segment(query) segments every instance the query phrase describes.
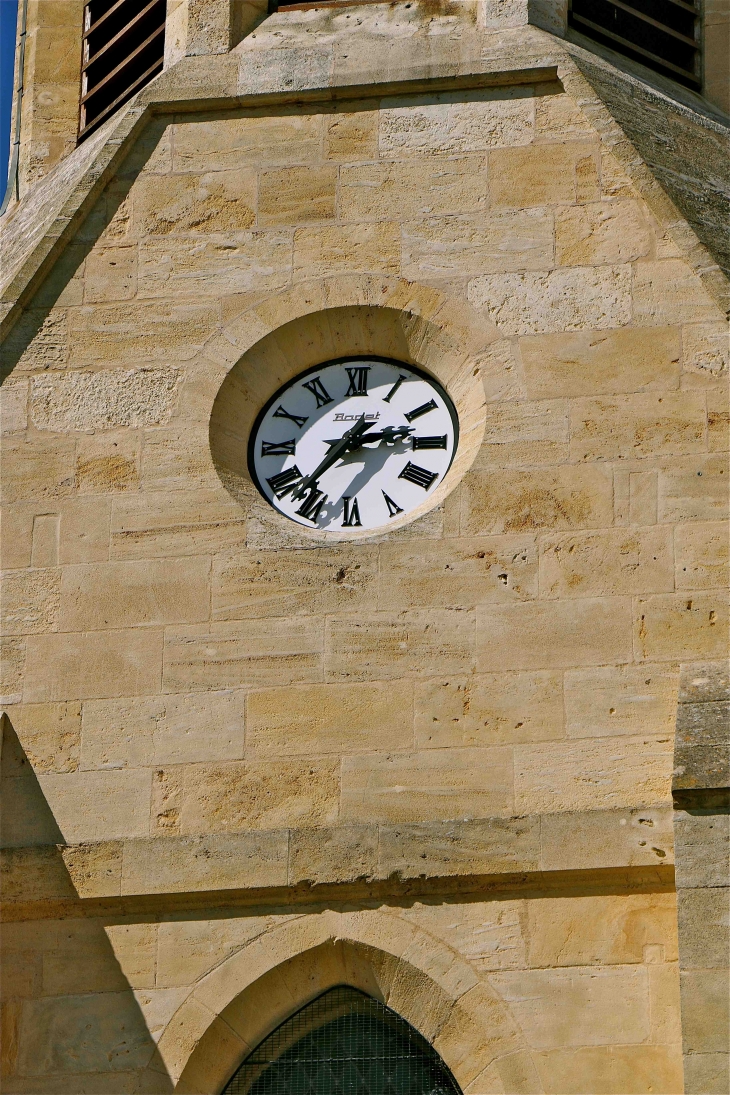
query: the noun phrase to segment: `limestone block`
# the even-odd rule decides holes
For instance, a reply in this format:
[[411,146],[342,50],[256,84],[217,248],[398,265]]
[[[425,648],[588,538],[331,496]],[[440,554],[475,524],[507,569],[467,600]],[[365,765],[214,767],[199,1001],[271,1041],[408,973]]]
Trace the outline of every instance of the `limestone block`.
[[324,139],[325,157],[332,160],[371,160],[377,158],[378,142],[379,114],[370,101],[359,104],[344,103],[336,105],[333,113],[325,122],[326,127]]
[[79,492],[93,495],[130,490],[137,490],[139,485],[140,441],[139,433],[119,430],[81,435],[77,444],[76,463],[76,479]]
[[730,1072],[727,1050],[716,1053],[688,1053],[683,1059],[684,1085],[684,1092],[708,1092],[715,1091],[722,1092],[729,1086]]
[[157,834],[176,833],[183,835],[256,829],[276,829],[289,826],[324,826],[333,824],[337,817],[340,793],[339,760],[330,758],[311,761],[301,759],[283,760],[269,758],[259,761],[171,766],[154,771],[152,794],[152,831]]
[[72,1095],[76,1092],[93,1091],[101,1095],[111,1095],[112,1091],[132,1092],[139,1081],[139,1070],[144,1069],[153,1053],[154,1046],[132,991],[91,993],[44,997],[27,1003],[23,1015],[24,1029],[35,1033],[21,1041],[18,1059],[18,1070],[31,1091],[46,1083],[50,1073],[57,1095]]
[[[239,908],[235,914],[223,915],[207,921],[189,913],[162,921],[159,927],[157,984],[167,987],[189,987],[232,953],[268,932],[275,925],[277,918],[259,913],[246,916]],[[222,834],[200,838],[168,837],[162,850],[170,868],[170,880],[180,885],[179,858],[182,848],[190,854],[201,882],[205,885],[205,858],[213,868],[211,882],[215,882],[215,888],[233,888],[237,885],[235,870],[236,858],[246,872],[254,879],[262,875],[249,873],[264,861],[267,876],[274,875],[274,886],[282,877],[282,866],[286,866],[286,846],[281,834],[246,833],[242,834]],[[134,849],[135,881],[129,876],[130,892],[144,892],[149,882],[149,866],[145,867],[145,857],[149,861],[149,843],[139,842]],[[285,922],[296,918],[291,915],[284,918]],[[226,875],[221,877],[221,867]]]
[[266,112],[240,118],[223,117],[199,122],[182,121],[173,127],[173,169],[175,173],[210,172],[213,165],[218,173],[223,170],[242,171],[259,164],[299,164],[315,162],[320,158],[321,138],[321,116],[304,108],[273,114]]
[[174,301],[139,301],[102,305],[90,305],[74,309],[69,326],[70,363],[83,367],[93,363],[109,363],[149,361],[177,362],[193,358],[218,326],[218,313],[215,305],[192,300],[179,299]]
[[413,741],[413,710],[412,687],[409,682],[322,684],[270,689],[248,694],[246,740],[247,757],[340,754],[398,748],[409,749]]
[[[675,963],[677,958],[676,905],[675,895],[670,893],[636,894],[536,898],[527,902],[529,951],[526,965],[533,968],[603,966],[643,963],[646,947],[659,947],[666,963]],[[666,989],[678,993],[678,975],[676,966],[668,967],[663,965],[657,968],[670,973]]]
[[118,496],[114,500],[111,522],[111,556],[117,559],[131,559],[177,557],[215,552],[241,544],[245,534],[245,523],[242,511],[226,492],[219,488],[209,489],[166,491],[150,491],[140,494]]
[[[240,167],[235,170],[220,170],[213,156],[207,166],[214,169],[200,174],[167,174],[163,180],[153,175],[140,177],[133,187],[133,225],[135,233],[141,237],[175,234],[226,233],[239,232],[252,226],[255,220],[257,177],[254,169]],[[203,126],[196,126],[195,130],[200,136]]]
[[83,712],[83,736],[81,746],[81,765],[82,769],[129,768],[243,758],[244,743],[244,696],[238,692],[207,692],[135,699],[114,699],[85,702]]
[[212,617],[217,620],[243,619],[257,617],[352,611],[372,605],[377,579],[378,564],[376,552],[363,546],[319,546],[312,550],[279,552],[243,552],[215,558],[212,579]]
[[107,561],[109,554],[110,522],[111,505],[109,499],[94,497],[63,500],[59,505],[60,514],[59,561],[62,565],[98,562]]
[[726,453],[730,447],[730,398],[727,389],[717,391],[711,390],[707,392],[707,423],[708,445],[709,451]]
[[[671,737],[661,737],[646,733],[641,737],[596,738],[564,743],[544,743],[515,746],[515,806],[519,812],[545,812],[628,807],[638,802],[649,805],[669,801],[673,760],[673,742]],[[656,863],[666,858],[666,849],[659,848]]]
[[596,667],[566,671],[564,682],[566,730],[568,737],[574,738],[650,734],[673,735],[677,703],[678,669],[674,664],[654,664]]
[[134,245],[102,247],[92,250],[87,258],[84,269],[84,303],[102,303],[118,300],[125,300],[135,298],[137,287],[137,251]]
[[23,432],[27,426],[27,408],[29,385],[28,379],[6,380],[0,389],[0,433],[3,435]]
[[671,591],[674,587],[674,562],[671,531],[667,526],[651,526],[644,529],[615,529],[578,533],[545,534],[540,540],[540,592],[543,597],[622,595]]
[[727,372],[730,365],[730,337],[726,322],[703,324],[691,324],[682,328],[682,363],[683,381],[688,386],[715,384],[727,377]]
[[154,560],[102,563],[64,567],[61,588],[61,618],[65,630],[78,631],[176,623],[194,623],[208,618],[210,594],[210,560],[205,557],[194,557],[176,561],[173,568],[167,560]]
[[675,810],[674,820],[677,849],[677,863],[676,874],[678,887],[714,887],[726,886],[728,881],[727,865],[730,858],[730,813],[711,813],[705,814]]
[[93,373],[70,372],[33,378],[30,397],[30,413],[35,428],[57,432],[111,429],[117,427],[155,425],[167,422],[174,409],[180,377],[179,369],[169,368],[111,369]]
[[437,94],[421,101],[410,99],[383,99],[381,104],[379,146],[381,158],[409,155],[452,154],[482,151],[504,145],[524,145],[532,141],[534,132],[534,103],[531,89],[517,87],[513,89],[488,89],[471,92],[466,96],[461,92]]
[[574,460],[617,459],[635,458],[655,454],[660,455],[685,454],[704,451],[705,447],[706,412],[702,393],[682,392],[656,393],[574,400],[571,410],[571,455]]
[[682,1039],[679,973],[678,966],[673,963],[651,964],[648,969],[649,981],[652,1033],[652,1041],[659,1044],[679,1045]]
[[728,975],[726,965],[724,969],[685,969],[680,972],[683,1038],[685,1054],[700,1053],[727,1053],[727,1032],[730,1019],[727,987]]
[[405,609],[414,604],[449,607],[468,607],[482,603],[530,599],[537,595],[537,548],[534,536],[524,535],[473,539],[465,538],[446,540],[383,544],[380,551],[379,603],[384,609]]
[[534,399],[550,399],[558,397],[575,397],[674,388],[678,386],[680,351],[679,332],[676,327],[650,329],[620,328],[614,331],[547,334],[520,338],[520,347],[528,395]]
[[58,568],[6,571],[2,575],[2,611],[3,627],[6,634],[26,634],[56,631],[58,627],[60,598],[61,573]]
[[[104,929],[98,920],[78,918],[64,921],[51,921],[40,942],[43,952],[43,996],[65,996],[78,993],[121,991],[129,987],[124,974],[120,969]],[[139,944],[139,967],[143,968],[147,980],[154,977],[154,948],[156,925],[143,924],[133,925],[114,925],[113,929],[134,930]]]
[[637,325],[649,326],[682,323],[718,322],[719,317],[717,305],[702,285],[698,276],[683,259],[673,259],[654,261],[643,261],[638,263],[635,269],[633,289],[634,321]]
[[726,661],[710,661],[701,663],[689,663],[681,668],[679,703],[705,703],[726,700],[730,700],[730,676]]
[[728,578],[728,544],[727,527],[724,522],[694,522],[677,526],[674,534],[676,569],[676,589],[683,590],[718,588],[726,587]]
[[631,301],[630,297],[631,269],[626,264],[600,267],[581,267],[561,268],[548,272],[535,272],[483,275],[469,281],[468,300],[478,308],[483,309],[504,334],[529,335],[547,332],[574,331],[586,328],[597,330],[616,328],[629,324],[631,317]]
[[489,467],[528,466],[567,463],[569,454],[569,435],[568,402],[564,400],[541,400],[534,402],[516,400],[489,404],[486,409],[486,423],[484,439],[473,468],[480,470]]
[[680,943],[680,965],[683,970],[698,969],[728,971],[730,963],[730,881],[726,878],[724,886],[683,888],[677,894],[677,914]]
[[730,496],[727,458],[719,456],[699,456],[662,463],[659,468],[658,501],[658,521],[706,521],[726,519],[728,515],[728,500]]
[[344,757],[342,764],[342,816],[348,820],[417,821],[428,818],[454,818],[508,816],[512,810],[512,756],[510,747],[491,747],[425,751],[417,754],[385,754]]
[[230,232],[201,239],[197,237],[172,237],[163,241],[151,240],[141,246],[139,264],[139,298],[160,297],[210,296],[213,284],[219,294],[282,289],[287,285],[291,276],[292,250],[292,234],[290,229],[280,228],[266,231]]
[[120,893],[123,852],[123,841],[106,841],[65,848],[61,850],[62,860],[69,879],[79,897],[86,898],[115,896]]
[[[352,221],[389,219],[395,206],[403,218],[454,216],[485,211],[487,202],[486,157],[473,155],[444,160],[415,160],[389,161],[341,166],[339,173],[338,211],[342,219]],[[478,230],[476,224],[472,224],[472,233],[476,236]]]
[[469,677],[442,678],[415,684],[415,727],[416,741],[419,748],[437,748],[492,745],[560,739],[564,737],[562,674],[553,670],[517,673],[480,674]]
[[594,465],[590,467],[566,466],[525,470],[512,469],[472,472],[465,478],[461,494],[461,529],[465,535],[480,535],[502,533],[522,533],[541,528],[593,528],[611,525],[613,517],[613,485],[608,470]]
[[427,677],[439,673],[468,671],[474,664],[474,613],[454,608],[404,611],[399,613],[380,613],[328,618],[325,645],[325,671],[327,680],[390,680],[408,677]]
[[3,441],[3,467],[2,488],[3,502],[7,503],[29,499],[44,501],[72,494],[75,480],[75,442],[70,438],[54,438],[50,441],[42,437],[35,436],[30,440],[13,440],[7,439]]
[[551,264],[553,243],[552,217],[542,209],[498,213],[489,217],[468,215],[431,218],[406,224],[403,236],[403,276],[416,281],[448,277],[472,277],[484,272],[542,269]]
[[308,166],[288,167],[262,171],[259,178],[258,211],[258,222],[260,226],[317,222],[334,219],[338,170],[336,166],[324,165]]
[[223,688],[281,686],[322,680],[323,623],[319,618],[303,617],[292,619],[278,617],[272,619],[217,623],[166,630],[165,646],[164,692],[196,691]]
[[[287,873],[287,835],[285,831],[263,833],[255,832],[221,833],[209,836],[172,837],[154,843],[155,855],[151,858],[151,841],[130,841],[126,847],[122,885],[122,894],[185,892],[189,890],[221,890],[229,888],[285,885]],[[182,977],[195,979],[196,973],[185,968],[184,942],[174,924],[162,925],[160,936],[160,952],[167,974],[162,971],[162,985],[189,983],[185,980],[170,977],[170,967],[180,962]],[[227,935],[237,937],[238,946],[256,934],[249,919],[243,918],[243,924],[236,926],[229,923]],[[207,939],[206,954],[209,963],[214,960],[215,952]],[[200,937],[208,925],[201,925],[195,933]]]
[[211,491],[220,485],[220,480],[216,474],[211,458],[209,442],[202,429],[191,431],[188,424],[182,421],[178,424],[150,429],[144,432],[141,463],[141,482],[143,489],[148,491],[183,490],[195,485]]
[[[526,964],[526,942],[522,928],[523,903],[518,900],[472,902],[462,905],[457,915],[451,904],[440,901],[432,903],[427,900],[414,902],[402,912],[403,916],[424,930],[442,940],[457,951],[483,976],[491,970],[523,968]],[[475,865],[479,872],[490,865],[479,860]],[[506,829],[508,823],[495,819],[492,824]],[[457,832],[461,823],[455,823],[452,828]],[[526,864],[529,860],[526,855],[522,860]],[[503,867],[508,856],[498,866]],[[474,1091],[484,1091],[481,1086]],[[497,872],[485,870],[487,874]]]
[[81,739],[81,703],[74,701],[62,703],[34,704],[22,705],[13,717],[14,728],[31,765],[36,773],[49,771],[63,773],[76,771],[79,766]]
[[646,472],[629,472],[629,506],[628,510],[629,524],[634,525],[652,525],[656,523],[657,515],[657,474],[653,471]]
[[516,604],[505,606],[480,606],[477,610],[477,669],[481,672],[495,672],[510,669],[544,669],[628,662],[632,659],[631,638],[631,604],[629,598],[610,597]]
[[400,275],[401,253],[401,236],[399,224],[391,222],[368,224],[301,227],[295,230],[293,267],[295,280],[331,276],[339,273],[376,272],[381,275]]
[[[404,879],[420,874],[433,877],[445,877],[501,874],[538,869],[540,853],[540,826],[537,817],[501,818],[492,816],[466,820],[431,821],[427,823],[409,822],[380,826],[378,867],[381,878],[395,874]],[[441,921],[449,945],[453,947],[453,912],[446,906]],[[430,927],[438,912],[434,908],[428,922]],[[482,919],[496,914],[481,912]],[[455,755],[457,751],[449,751],[448,756]]]
[[30,703],[130,695],[148,695],[159,691],[162,667],[162,632],[150,630],[107,631],[101,644],[97,634],[55,634],[31,636],[27,641],[27,657],[24,681],[24,699]]
[[637,655],[640,659],[681,660],[701,658],[720,658],[726,656],[728,639],[728,608],[726,598],[718,592],[689,592],[685,594],[662,594],[639,599],[635,609],[635,644]]
[[18,321],[11,331],[3,347],[8,366],[15,365],[15,372],[21,375],[24,373],[63,368],[68,358],[68,333],[67,312],[65,308],[29,308]]
[[0,696],[4,705],[16,704],[20,702],[22,694],[26,653],[26,640],[22,637],[7,637],[0,634]]
[[571,97],[565,93],[556,93],[552,84],[544,88],[544,93],[540,94],[542,89],[539,84],[535,89],[536,93],[535,106],[536,136],[541,140],[572,139],[578,138],[585,140],[594,136],[595,132],[585,114]]
[[618,1091],[631,1095],[643,1095],[653,1089],[660,1090],[667,1095],[679,1095],[684,1089],[681,1045],[643,1045],[589,1046],[541,1051],[533,1055],[545,1091],[567,1095],[581,1095],[588,1090],[594,1095],[611,1095]]
[[559,265],[568,266],[584,266],[628,262],[644,257],[649,251],[652,239],[648,224],[637,202],[633,201],[610,201],[593,203],[561,209],[556,215],[555,228],[556,257]]
[[[489,157],[490,199],[493,208],[524,208],[532,206],[573,203],[577,200],[590,200],[598,197],[597,175],[598,149],[593,141],[565,141],[535,144],[520,148],[511,147],[492,152]],[[583,196],[580,172],[586,161],[592,164],[596,173],[594,192]]]
[[617,865],[638,866],[672,865],[674,858],[672,808],[668,806],[643,808],[599,810],[577,814],[566,811],[544,814],[541,819],[541,865],[543,870],[555,871],[603,868]]
[[149,770],[136,770],[107,772],[39,773],[38,778],[44,796],[66,843],[70,844],[119,838],[145,836],[149,832],[151,776]]
[[297,829],[290,839],[289,852],[289,872],[288,881],[290,885],[338,883],[373,877],[376,873],[378,857],[378,830],[375,825],[338,825],[329,829]]
[[646,971],[642,968],[602,966],[589,969],[582,968],[494,972],[489,979],[513,1012],[532,1049],[562,1049],[567,1046],[624,1045],[646,1040],[649,1036],[648,1017],[648,988]]

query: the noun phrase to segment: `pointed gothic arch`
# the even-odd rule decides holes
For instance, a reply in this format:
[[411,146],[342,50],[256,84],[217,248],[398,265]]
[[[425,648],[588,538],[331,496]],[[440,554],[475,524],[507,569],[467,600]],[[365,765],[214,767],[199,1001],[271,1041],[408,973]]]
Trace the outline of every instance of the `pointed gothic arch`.
[[321,994],[288,1017],[250,1053],[225,1086],[222,1095],[403,1095],[462,1095],[451,1073],[432,1046],[394,1010],[360,990],[347,985],[337,985]]

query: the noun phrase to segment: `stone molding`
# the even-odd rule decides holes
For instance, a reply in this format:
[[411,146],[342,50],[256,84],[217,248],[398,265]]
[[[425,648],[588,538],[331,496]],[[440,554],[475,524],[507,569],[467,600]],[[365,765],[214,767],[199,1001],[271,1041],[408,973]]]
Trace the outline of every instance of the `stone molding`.
[[399,825],[343,825],[325,829],[288,829],[251,831],[200,836],[122,840],[76,845],[42,845],[3,851],[3,899],[7,917],[55,916],[65,909],[79,915],[98,915],[105,904],[134,903],[156,906],[171,900],[213,903],[315,902],[324,898],[430,892],[470,892],[487,889],[617,885],[664,886],[672,883],[673,852],[670,807],[556,813],[521,817],[427,822]]

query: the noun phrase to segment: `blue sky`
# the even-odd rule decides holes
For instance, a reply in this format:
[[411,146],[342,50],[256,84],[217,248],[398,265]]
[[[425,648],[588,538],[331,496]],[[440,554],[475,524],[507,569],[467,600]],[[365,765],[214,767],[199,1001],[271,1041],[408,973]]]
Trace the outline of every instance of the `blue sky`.
[[0,201],[5,191],[8,166],[11,107],[17,11],[17,0],[0,0]]

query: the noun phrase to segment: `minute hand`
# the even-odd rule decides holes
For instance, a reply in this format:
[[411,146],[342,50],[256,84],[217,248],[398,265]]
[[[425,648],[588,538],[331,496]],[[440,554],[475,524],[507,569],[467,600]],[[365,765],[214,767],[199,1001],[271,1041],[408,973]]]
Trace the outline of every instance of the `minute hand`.
[[326,456],[313,472],[302,479],[297,487],[292,493],[292,499],[303,498],[309,488],[317,481],[320,476],[349,450],[351,442],[367,429],[369,424],[362,418],[337,441],[331,446]]

